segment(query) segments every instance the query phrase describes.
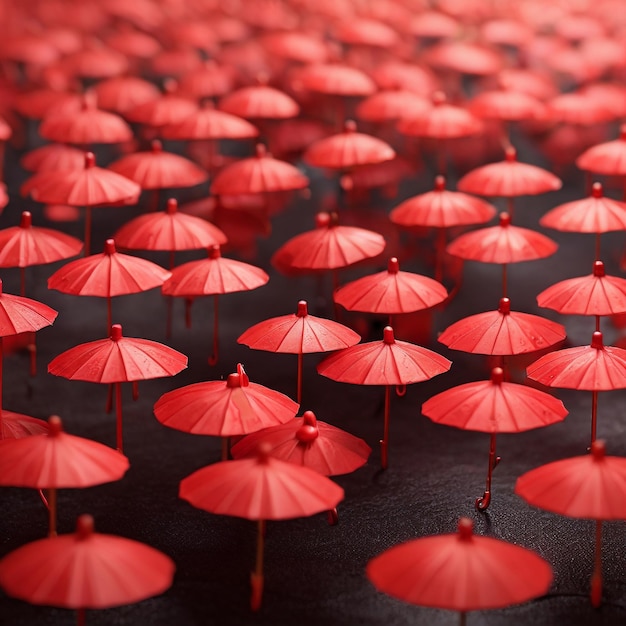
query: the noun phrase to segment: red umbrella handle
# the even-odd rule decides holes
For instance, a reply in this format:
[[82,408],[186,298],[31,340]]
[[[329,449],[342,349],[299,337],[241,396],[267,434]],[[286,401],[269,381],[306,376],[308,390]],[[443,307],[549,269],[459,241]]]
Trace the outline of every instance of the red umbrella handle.
[[117,435],[116,440],[117,441],[116,446],[119,452],[123,453],[123,442],[122,409],[122,402],[121,383],[117,382],[119,383],[115,383],[115,392],[116,414],[116,431]]
[[596,530],[594,562],[594,570],[591,579],[591,594],[590,594],[592,606],[596,608],[600,607],[602,599],[602,587],[603,583],[602,574],[601,551],[602,537],[602,523],[600,520],[596,520]]
[[86,257],[90,255],[91,240],[92,218],[92,209],[88,205],[85,209],[85,221],[84,244],[84,256]]
[[388,450],[389,428],[390,398],[390,386],[386,384],[385,389],[384,416],[384,422],[383,437],[380,441],[381,449],[381,469],[386,470],[388,467]]
[[212,353],[208,360],[209,365],[213,366],[217,364],[219,357],[219,315],[218,296],[216,293],[214,296],[214,309],[213,332],[213,338],[212,342],[213,344]]
[[251,573],[251,610],[257,611],[261,608],[264,583],[263,567],[265,532],[265,520],[258,520],[256,566],[255,571]]
[[475,504],[476,509],[481,512],[485,512],[490,505],[491,497],[491,493],[492,475],[493,471],[497,466],[501,460],[501,457],[496,457],[496,433],[491,433],[488,471],[487,475],[486,486],[483,496],[476,499]]
[[338,524],[339,518],[337,508],[335,507],[336,508],[330,509],[327,513],[327,520],[329,525],[333,526]]
[[36,337],[36,333],[32,332],[33,333],[29,333],[30,343],[26,346],[30,356],[30,376],[35,377],[37,373],[37,354]]
[[85,626],[86,622],[86,611],[84,608],[80,608],[78,609],[77,610],[77,626]]
[[48,506],[48,510],[49,526],[48,537],[57,537],[57,516],[56,512],[57,508],[57,492],[56,488],[49,488],[48,491],[48,496],[47,500]]

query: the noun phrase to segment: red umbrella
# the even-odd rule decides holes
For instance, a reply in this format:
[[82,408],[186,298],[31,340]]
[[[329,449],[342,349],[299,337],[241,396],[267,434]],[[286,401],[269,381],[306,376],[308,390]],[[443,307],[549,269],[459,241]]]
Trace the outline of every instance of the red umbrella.
[[52,141],[89,146],[93,144],[100,144],[121,143],[131,140],[133,136],[131,129],[121,117],[113,113],[99,110],[92,98],[84,97],[81,110],[48,115],[44,118],[39,127],[39,132],[42,137]]
[[78,610],[78,626],[85,626],[85,609],[108,608],[136,602],[162,593],[170,587],[175,569],[174,563],[169,557],[149,546],[121,537],[94,532],[93,518],[88,514],[78,517],[76,533],[35,541],[15,550],[0,561],[0,585],[7,594],[34,604],[50,605]]
[[169,87],[170,91],[156,99],[148,101],[133,108],[125,112],[125,117],[132,122],[146,125],[157,128],[169,124],[175,124],[181,122],[189,115],[191,115],[197,110],[198,106],[194,101],[175,92],[174,83],[168,83],[165,88]]
[[384,162],[395,158],[396,153],[387,143],[375,137],[356,131],[356,124],[351,120],[347,120],[343,132],[319,140],[310,145],[304,153],[303,159],[310,164],[322,168],[347,169],[360,165]]
[[138,293],[158,287],[170,276],[170,272],[147,260],[117,252],[114,239],[106,239],[104,253],[89,256],[66,264],[48,278],[48,288],[72,295],[105,297],[107,301],[107,330],[112,326],[111,299],[116,296]]
[[452,349],[476,354],[499,355],[510,355],[523,354],[547,348],[563,340],[566,335],[565,328],[559,324],[535,315],[511,311],[509,298],[502,297],[497,310],[481,313],[464,318],[452,324],[438,337],[438,341]]
[[592,97],[584,93],[565,93],[557,96],[548,102],[546,114],[547,118],[553,122],[578,125],[590,125],[606,123],[613,120],[617,117],[613,108],[604,100],[600,100]]
[[237,364],[237,373],[231,373],[225,381],[210,381],[185,386],[162,395],[154,406],[154,413],[159,422],[166,426],[190,433],[223,437],[222,460],[228,460],[228,437],[244,435],[293,420],[299,405],[285,395],[256,383],[251,383],[241,364]]
[[229,165],[220,171],[211,183],[211,193],[215,195],[243,195],[302,189],[308,186],[310,180],[291,164],[273,158],[267,153],[264,145],[258,144],[256,148],[256,156],[249,158],[243,159]]
[[587,150],[576,159],[576,164],[580,169],[599,174],[608,175],[626,175],[626,124],[620,128],[620,135],[618,139],[595,145]]
[[20,160],[20,164],[25,170],[34,172],[56,170],[80,169],[84,167],[85,158],[85,154],[82,150],[63,144],[52,143],[40,147],[30,151],[23,156]]
[[379,123],[398,120],[411,115],[415,111],[419,112],[429,110],[431,106],[430,102],[423,97],[411,91],[398,89],[396,90],[382,91],[374,94],[361,102],[356,109],[356,116],[360,119],[371,122]]
[[508,147],[505,151],[505,160],[482,166],[471,171],[460,179],[457,186],[460,191],[486,196],[498,196],[505,197],[509,200],[508,212],[513,216],[513,197],[524,195],[535,195],[557,190],[561,188],[562,184],[561,180],[549,171],[530,164],[517,162],[517,151],[512,147]]
[[535,428],[544,427],[563,420],[569,414],[561,401],[548,394],[528,386],[504,381],[504,371],[498,367],[492,370],[491,381],[481,381],[458,385],[432,397],[422,405],[422,413],[436,423],[463,429],[490,433],[490,447],[486,487],[483,496],[478,498],[475,503],[477,510],[484,511],[488,508],[491,500],[492,472],[502,459],[496,455],[496,434],[521,432]]
[[376,48],[389,49],[399,44],[400,40],[399,35],[394,28],[378,20],[367,17],[355,17],[352,19],[340,22],[333,33],[333,37],[343,44],[355,46],[366,46]]
[[263,563],[265,520],[277,520],[304,517],[332,509],[343,499],[344,493],[342,488],[315,471],[270,457],[266,448],[262,446],[256,458],[222,462],[202,468],[181,481],[179,496],[197,507],[212,513],[235,516],[258,521],[256,569],[251,576],[252,591],[251,608],[255,611],[261,607],[263,587]]
[[216,64],[214,60],[209,59],[199,66],[186,73],[180,77],[178,87],[180,93],[188,95],[196,99],[212,98],[224,95],[232,91],[234,83],[234,70],[229,66]]
[[626,520],[626,514],[624,486],[626,482],[626,459],[619,457],[605,456],[605,442],[598,440],[591,443],[591,454],[552,462],[530,471],[518,478],[514,491],[530,504],[558,514],[576,518],[588,518],[596,520],[594,569],[591,579],[590,597],[593,606],[597,608],[601,605],[602,593],[601,532],[602,520]]
[[369,72],[379,89],[384,90],[405,90],[410,91],[420,96],[427,96],[437,89],[438,85],[437,77],[426,67],[412,63],[403,62],[395,60],[389,60],[379,64]]
[[[4,293],[2,289],[2,281],[0,278],[0,432],[4,433],[5,427],[2,423],[5,413],[2,407],[2,393],[3,337],[29,332],[35,332],[53,323],[57,316],[57,312],[44,304],[37,301],[19,296]],[[31,428],[31,417],[14,414],[17,418],[11,415],[7,416],[9,420],[13,421],[17,428],[17,432],[23,433]],[[22,421],[22,417],[27,418]]]
[[496,209],[491,205],[480,199],[461,192],[445,190],[446,179],[442,176],[436,176],[435,181],[435,187],[433,191],[411,197],[400,204],[390,212],[389,217],[393,223],[406,227],[434,227],[438,229],[438,235],[436,245],[436,255],[435,278],[441,281],[443,256],[445,250],[446,234],[444,229],[452,227],[483,223],[489,221],[496,214]]
[[49,429],[46,434],[35,435],[21,439],[11,439],[0,441],[0,485],[48,490],[47,504],[49,512],[49,536],[57,535],[56,494],[57,488],[82,488],[120,480],[129,467],[129,460],[118,452],[97,442],[67,434],[63,430],[61,419],[57,416],[51,416],[48,422]]
[[336,302],[348,310],[388,314],[390,326],[392,322],[391,315],[412,312],[430,308],[444,301],[448,295],[447,291],[441,283],[425,276],[409,272],[400,271],[398,259],[394,256],[389,260],[387,270],[379,273],[366,276],[346,284],[333,293],[333,297]]
[[626,230],[626,203],[617,201],[603,196],[603,189],[601,184],[597,182],[593,184],[591,197],[562,204],[543,215],[539,222],[542,226],[561,231],[571,232],[596,233],[596,244],[595,251],[597,261],[600,256],[600,234],[605,232]]
[[392,328],[388,325],[384,330],[383,341],[371,342],[347,348],[327,357],[317,367],[318,373],[339,382],[363,385],[385,385],[384,433],[381,442],[381,467],[386,470],[388,463],[389,416],[391,385],[399,386],[424,381],[449,370],[451,362],[437,353],[411,343],[395,340]]
[[367,566],[367,576],[378,590],[415,605],[455,610],[460,612],[460,625],[464,626],[466,611],[500,608],[524,602],[547,593],[552,581],[552,572],[549,564],[533,552],[524,548],[495,538],[473,535],[473,522],[467,518],[460,518],[458,525],[458,533],[419,538],[391,548],[371,560]]
[[591,441],[595,441],[596,433],[598,392],[626,388],[626,350],[616,347],[604,346],[602,332],[594,331],[590,345],[559,350],[543,356],[527,368],[528,377],[547,386],[592,391],[592,408]]
[[122,325],[114,324],[111,328],[110,338],[86,343],[73,347],[54,358],[48,365],[48,373],[70,379],[109,384],[115,384],[117,423],[117,448],[121,453],[123,449],[122,440],[122,420],[121,383],[158,378],[175,375],[187,367],[187,357],[180,353],[160,343],[143,339],[122,337]]
[[346,326],[330,320],[309,315],[306,301],[300,300],[298,304],[296,314],[285,315],[268,319],[249,327],[236,341],[253,349],[298,355],[297,386],[297,403],[301,404],[302,386],[302,368],[303,354],[308,353],[327,352],[349,347],[359,342],[360,336]]
[[120,175],[95,165],[94,153],[86,152],[84,168],[79,170],[70,170],[60,173],[54,172],[44,172],[31,178],[26,184],[28,191],[36,201],[53,204],[66,204],[84,207],[86,211],[85,226],[85,239],[84,252],[86,257],[90,254],[91,234],[91,208],[95,206],[106,205],[135,204],[142,189],[136,183]]
[[[198,296],[214,295],[214,307],[213,351],[209,359],[209,365],[217,364],[219,353],[219,332],[218,296],[222,294],[253,290],[266,284],[269,280],[269,276],[261,269],[255,266],[235,260],[222,257],[219,245],[213,245],[208,250],[208,259],[193,261],[174,268],[170,277],[162,286],[162,294],[169,296],[178,296],[187,298],[187,306],[190,307],[193,299]],[[190,326],[190,318],[187,325]]]
[[231,92],[223,97],[219,103],[219,109],[225,112],[242,118],[256,120],[279,119],[286,119],[297,117],[300,111],[298,103],[290,96],[282,91],[267,85],[260,84],[241,88]]
[[326,61],[328,56],[328,46],[326,42],[314,33],[292,30],[287,31],[269,33],[262,38],[264,48],[273,55],[287,60],[305,64],[322,63]]
[[0,422],[0,440],[9,439],[17,439],[34,435],[46,434],[48,431],[48,426],[45,421],[25,415],[6,410],[2,410]]
[[462,235],[450,243],[446,249],[449,254],[468,260],[481,262],[502,264],[502,275],[503,297],[507,296],[507,264],[539,259],[549,257],[556,252],[558,245],[552,240],[536,231],[511,225],[511,219],[509,213],[500,213],[499,226],[479,229]]
[[497,74],[503,65],[501,54],[494,48],[485,46],[479,43],[460,40],[443,41],[430,48],[425,54],[428,64],[436,69],[481,76]]

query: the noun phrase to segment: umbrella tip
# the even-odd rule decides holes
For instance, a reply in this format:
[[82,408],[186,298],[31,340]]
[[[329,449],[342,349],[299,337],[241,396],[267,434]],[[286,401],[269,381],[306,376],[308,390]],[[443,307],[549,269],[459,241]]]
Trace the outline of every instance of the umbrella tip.
[[593,348],[600,350],[604,348],[603,340],[603,336],[601,331],[595,331],[594,333],[593,331],[591,346]]
[[500,299],[498,311],[500,313],[503,315],[507,315],[510,314],[510,299],[506,297],[504,297]]
[[178,207],[178,203],[176,199],[174,198],[169,198],[167,201],[166,210],[168,214],[171,214],[177,212]]
[[505,150],[505,160],[508,162],[515,162],[517,159],[517,153],[516,149],[512,146],[508,146]]
[[344,132],[349,133],[356,132],[357,128],[355,120],[349,119],[345,121],[344,126]]
[[446,103],[447,99],[446,94],[442,91],[438,90],[433,93],[432,97],[432,101],[435,106],[438,106],[443,104]]
[[309,443],[315,440],[319,435],[319,429],[317,425],[317,420],[315,414],[311,410],[304,412],[302,418],[304,423],[298,429],[295,434],[298,440],[303,443]]
[[626,124],[623,124],[620,128],[620,138],[621,140],[626,141]]
[[227,388],[236,388],[241,387],[242,379],[241,375],[238,373],[230,373],[227,378],[226,383]]
[[331,216],[329,212],[321,212],[316,214],[315,218],[316,228],[324,228],[329,226],[331,221]]
[[151,143],[151,149],[153,153],[158,153],[162,152],[162,142],[158,139],[153,139]]
[[435,179],[435,190],[438,191],[444,191],[445,189],[446,180],[444,176],[442,175],[438,175]]
[[61,418],[57,415],[52,415],[48,421],[49,430],[48,435],[51,436],[56,436],[60,434],[63,430]]
[[602,459],[605,457],[606,447],[604,440],[594,440],[591,445],[591,453],[595,462]]
[[306,317],[308,314],[308,306],[306,301],[301,299],[298,303],[296,316],[299,317]]
[[397,258],[398,257],[391,257],[388,262],[388,267],[387,269],[389,274],[397,274],[399,271],[399,262]]
[[511,218],[510,214],[506,212],[502,212],[499,216],[499,223],[500,227],[506,227],[510,225],[511,223]]
[[595,262],[594,260],[593,271],[593,275],[596,277],[604,277],[605,275],[605,267],[603,261],[597,260]]
[[391,326],[386,326],[383,330],[383,340],[385,344],[391,344],[395,343],[395,341],[393,329]]
[[504,380],[504,373],[503,369],[499,367],[496,367],[492,369],[491,376],[491,381],[493,384],[500,385]]
[[114,341],[119,341],[122,337],[122,325],[118,324],[113,324],[111,327],[111,331],[110,338]]
[[80,540],[84,540],[89,538],[93,534],[94,530],[94,517],[88,514],[84,514],[79,516],[77,520],[76,531],[77,538]]
[[469,518],[465,517],[461,517],[458,523],[458,527],[459,538],[462,540],[471,540],[473,534],[474,522]]
[[592,186],[592,194],[591,194],[593,198],[602,198],[603,196],[603,187],[601,183],[599,182],[594,182]]
[[208,247],[208,258],[211,259],[217,259],[221,257],[221,250],[219,244],[215,244]]
[[30,228],[32,225],[32,216],[31,212],[27,211],[23,211],[21,215],[20,226],[21,228],[26,229]]
[[85,157],[84,164],[86,170],[95,166],[95,156],[93,152],[86,152]]
[[256,146],[256,157],[258,158],[262,158],[266,156],[267,154],[267,149],[264,143],[257,143]]
[[116,251],[114,239],[110,238],[105,241],[104,252],[104,253],[108,255],[112,255],[116,253]]
[[269,459],[271,454],[270,454],[272,449],[270,444],[266,442],[261,442],[257,448],[258,456],[258,463],[267,463]]

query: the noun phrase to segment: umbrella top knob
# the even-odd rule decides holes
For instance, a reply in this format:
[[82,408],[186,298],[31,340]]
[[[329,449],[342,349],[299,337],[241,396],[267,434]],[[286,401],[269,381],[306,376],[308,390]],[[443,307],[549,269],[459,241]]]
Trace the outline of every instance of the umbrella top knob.
[[501,298],[499,303],[498,312],[502,314],[502,315],[506,315],[510,314],[510,299],[505,297]]
[[336,213],[326,212],[321,212],[316,214],[315,219],[317,229],[318,228],[328,228],[336,224],[338,219]]
[[301,300],[298,302],[296,316],[299,317],[306,317],[308,314],[308,308],[307,303],[305,300]]
[[509,163],[517,161],[517,152],[515,148],[511,146],[508,146],[505,151],[505,158],[506,162],[510,162]]
[[446,94],[442,91],[435,91],[432,96],[432,99],[433,105],[438,106],[445,104],[447,100]]
[[176,199],[174,198],[170,198],[167,200],[166,211],[169,214],[173,214],[177,212],[178,208],[178,203]]
[[604,348],[602,332],[598,331],[594,331],[592,337],[591,347],[594,348],[598,350],[602,350]]
[[230,373],[227,378],[226,383],[227,388],[238,388],[242,386],[242,378],[239,373]]
[[303,415],[303,425],[296,431],[295,435],[298,440],[303,443],[309,443],[315,440],[319,435],[319,430],[316,417],[313,411],[306,411]]
[[444,191],[445,189],[446,180],[444,176],[440,175],[437,175],[435,179],[435,191]]
[[89,538],[93,534],[94,530],[94,517],[88,514],[84,514],[79,516],[77,520],[76,531],[76,535],[78,540],[85,540]]
[[249,378],[244,369],[243,365],[239,362],[237,365],[237,373],[239,374],[241,381],[241,385],[244,386],[248,386],[249,384]]
[[151,143],[151,151],[154,153],[161,153],[162,151],[162,142],[157,139],[153,139]]
[[63,432],[62,422],[60,416],[54,415],[49,418],[48,423],[49,429],[48,436],[53,437],[57,436]]
[[389,274],[397,274],[399,271],[399,262],[397,258],[398,257],[391,257],[388,262],[388,267],[387,269]]
[[115,254],[116,252],[115,244],[114,239],[110,238],[105,241],[104,250],[104,254],[109,255],[109,256]]
[[465,517],[459,518],[458,527],[459,539],[463,541],[471,541],[473,534],[473,530],[474,524],[472,520]]
[[113,341],[117,341],[121,340],[123,336],[122,331],[122,326],[119,324],[113,324],[111,327],[111,333],[110,337]]
[[591,452],[594,461],[598,461],[602,460],[605,456],[606,448],[604,440],[594,440],[591,445]]
[[626,141],[626,124],[623,124],[620,128],[620,140],[625,141]]
[[256,146],[256,151],[255,153],[257,158],[263,158],[267,156],[268,156],[267,150],[266,146],[262,143],[257,143]]
[[21,215],[20,226],[20,228],[27,229],[29,229],[32,225],[32,214],[28,211],[23,211]]
[[501,385],[504,380],[504,373],[503,369],[499,367],[496,367],[492,369],[491,376],[491,382],[496,385]]
[[344,126],[344,132],[347,133],[352,133],[356,132],[357,128],[356,123],[354,120],[349,119],[345,121]]
[[393,330],[391,326],[386,326],[383,330],[383,340],[385,344],[391,344],[395,343],[395,339]]
[[178,83],[175,79],[171,78],[167,78],[163,83],[163,89],[166,94],[171,94],[175,93],[178,89]]
[[85,155],[84,165],[85,169],[89,169],[94,167],[95,165],[95,156],[93,152],[86,152]]
[[499,216],[499,223],[500,227],[508,227],[511,223],[511,218],[510,214],[506,212],[502,212]]
[[217,259],[221,257],[221,250],[219,245],[218,244],[214,244],[208,248],[208,258],[212,260],[213,260]]
[[603,261],[597,260],[595,262],[594,260],[593,271],[593,275],[596,277],[604,277],[605,275],[605,267]]
[[602,198],[603,196],[603,187],[601,183],[599,182],[595,182],[592,186],[592,191],[591,196],[594,198]]
[[266,442],[261,442],[258,447],[257,451],[258,453],[257,461],[261,464],[266,464],[270,457],[271,449],[272,449],[270,444]]

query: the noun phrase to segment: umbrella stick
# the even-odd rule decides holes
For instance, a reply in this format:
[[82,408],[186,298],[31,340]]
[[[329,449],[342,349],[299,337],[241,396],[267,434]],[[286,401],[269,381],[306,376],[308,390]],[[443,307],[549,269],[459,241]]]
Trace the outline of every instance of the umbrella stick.
[[132,389],[132,397],[133,401],[137,401],[139,397],[139,392],[138,381],[132,381],[131,385]]
[[388,450],[389,428],[390,398],[390,385],[386,385],[385,388],[384,415],[384,420],[383,439],[380,440],[381,450],[381,467],[384,471],[388,466]]
[[301,405],[302,387],[302,381],[303,359],[303,353],[299,351],[298,355],[297,374],[297,403]]
[[257,544],[256,561],[255,571],[251,574],[251,584],[252,588],[251,599],[251,609],[254,611],[260,610],[262,599],[264,578],[263,573],[264,546],[265,530],[265,520],[258,520]]
[[595,535],[594,570],[591,579],[591,602],[593,607],[597,608],[601,605],[602,593],[602,570],[601,555],[602,533],[602,524],[601,520],[596,520]]
[[122,402],[121,383],[117,382],[115,385],[115,389],[116,417],[116,434],[117,444],[116,446],[118,451],[123,453],[123,439],[122,416]]
[[111,330],[112,322],[112,298],[109,296],[107,296],[107,334],[109,334]]
[[446,232],[445,228],[437,228],[436,244],[435,273],[435,280],[442,283],[443,277],[443,257],[445,252],[446,242]]
[[77,626],[85,626],[86,622],[86,611],[84,608],[80,608],[78,609],[77,610]]
[[84,256],[86,257],[90,255],[91,239],[92,220],[92,216],[91,207],[87,206],[85,209],[85,222],[84,245]]
[[332,297],[334,309],[334,314],[335,320],[339,322],[341,314],[339,305],[337,303],[334,299],[334,295],[339,288],[339,278],[337,269],[332,269]]
[[226,461],[229,459],[230,439],[229,437],[222,437],[221,446],[221,461]]
[[113,404],[113,384],[109,384],[108,386],[107,397],[106,408],[105,410],[108,415],[111,412]]
[[3,338],[4,337],[0,336],[0,425],[2,422],[3,408],[2,404],[3,386]]
[[507,297],[507,264],[503,262],[502,267],[502,297]]
[[217,364],[219,356],[219,337],[218,333],[219,329],[219,315],[218,298],[218,294],[214,294],[214,309],[213,332],[213,342],[212,353],[208,360],[209,365],[213,366]]
[[592,393],[592,410],[591,433],[591,444],[596,440],[597,422],[597,410],[598,396],[598,392],[594,390]]
[[447,164],[446,143],[444,139],[437,138],[436,142],[437,160],[437,173],[440,175],[447,176]]
[[595,260],[600,260],[600,249],[601,235],[598,231],[595,235]]
[[461,611],[459,615],[459,626],[466,626],[466,617],[467,615],[465,611]]
[[30,376],[34,377],[37,373],[37,363],[36,334],[33,332],[28,333],[30,342],[27,346],[30,356]]
[[[166,298],[167,313],[166,320],[166,337],[168,340],[171,336],[172,328],[172,313],[173,301],[171,296],[165,296]],[[169,254],[169,269],[170,271],[174,269],[175,259],[175,251],[170,249]]]
[[26,282],[25,267],[20,267],[20,296],[25,297],[26,286]]
[[598,315],[595,316],[596,320],[596,324],[595,329],[596,331],[600,331],[600,316]]
[[189,330],[192,326],[192,322],[191,311],[193,302],[193,298],[186,297],[185,300],[185,327]]
[[502,458],[496,456],[496,433],[492,431],[490,438],[489,462],[486,483],[486,487],[483,496],[476,499],[475,504],[476,509],[481,512],[486,511],[489,506],[491,497],[492,474]]
[[48,512],[49,528],[48,537],[53,537],[57,536],[57,517],[56,513],[57,505],[57,492],[56,488],[49,488],[48,491],[48,496],[47,500],[48,508]]
[[513,196],[509,196],[508,198],[507,196],[507,211],[512,222],[513,219],[514,207],[514,201]]

